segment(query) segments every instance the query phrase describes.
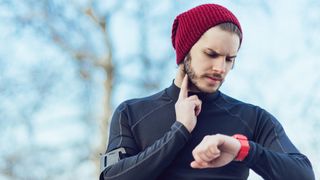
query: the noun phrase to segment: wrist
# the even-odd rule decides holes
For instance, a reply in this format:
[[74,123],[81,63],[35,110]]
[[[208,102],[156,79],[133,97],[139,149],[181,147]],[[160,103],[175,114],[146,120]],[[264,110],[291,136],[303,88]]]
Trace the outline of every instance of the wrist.
[[188,124],[184,122],[183,122],[176,120],[180,123],[181,123],[188,132],[191,133],[193,129],[190,125],[188,127]]
[[239,150],[235,158],[233,159],[236,161],[242,161],[248,156],[250,148],[249,142],[246,136],[245,136],[241,134],[236,134],[232,136],[234,138],[238,140],[240,144],[241,145]]

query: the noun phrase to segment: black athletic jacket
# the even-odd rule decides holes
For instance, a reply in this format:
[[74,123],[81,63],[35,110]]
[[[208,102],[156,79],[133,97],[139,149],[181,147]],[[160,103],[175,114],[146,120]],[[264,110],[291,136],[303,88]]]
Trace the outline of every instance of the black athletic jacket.
[[[279,122],[270,114],[259,107],[241,102],[230,97],[218,91],[212,94],[196,93],[202,101],[202,109],[197,121],[196,127],[190,134],[181,123],[176,121],[174,105],[178,98],[180,89],[173,83],[170,87],[154,95],[145,98],[129,100],[122,103],[115,111],[111,123],[109,141],[107,152],[123,147],[126,152],[118,162],[104,169],[100,175],[100,179],[105,179],[130,180],[134,179],[141,180],[145,179],[150,180],[154,179],[171,180],[240,179],[247,179],[249,172],[249,168],[253,170],[265,179],[298,180],[310,180],[315,179],[311,164],[307,157],[300,153],[288,138]],[[220,168],[194,169],[189,166],[193,160],[192,151],[201,141],[205,135],[218,134],[232,135],[240,133],[246,135],[250,141],[250,149],[249,154],[244,161],[240,162],[233,161],[225,166]]]

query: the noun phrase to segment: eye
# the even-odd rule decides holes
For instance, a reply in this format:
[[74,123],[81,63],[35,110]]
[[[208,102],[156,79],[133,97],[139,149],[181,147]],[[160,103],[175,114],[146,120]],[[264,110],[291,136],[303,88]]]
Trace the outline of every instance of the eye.
[[205,54],[211,58],[217,58],[219,55],[216,53],[210,53],[206,52]]
[[232,58],[228,57],[227,56],[226,61],[231,63],[236,59],[234,57]]

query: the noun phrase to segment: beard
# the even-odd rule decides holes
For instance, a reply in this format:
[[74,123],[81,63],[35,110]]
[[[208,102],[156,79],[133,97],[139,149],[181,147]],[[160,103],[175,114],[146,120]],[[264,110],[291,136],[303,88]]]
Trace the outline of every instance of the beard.
[[184,61],[183,60],[184,66],[184,73],[187,74],[188,78],[188,84],[191,91],[200,92],[201,92],[201,91],[197,85],[197,80],[196,82],[197,76],[195,72],[191,66],[191,57],[189,53],[188,53]]
[[[197,92],[213,93],[214,92],[218,90],[221,86],[223,82],[223,80],[216,89],[212,91],[208,91],[200,87],[199,82],[200,79],[211,75],[207,74],[201,75],[197,75],[193,68],[192,69],[191,62],[192,59],[190,54],[189,52],[183,62],[184,64],[184,69],[183,69],[185,74],[187,74],[188,78],[188,84],[190,91]],[[218,79],[223,79],[221,75],[216,73],[212,75],[214,76],[212,77],[220,78]]]

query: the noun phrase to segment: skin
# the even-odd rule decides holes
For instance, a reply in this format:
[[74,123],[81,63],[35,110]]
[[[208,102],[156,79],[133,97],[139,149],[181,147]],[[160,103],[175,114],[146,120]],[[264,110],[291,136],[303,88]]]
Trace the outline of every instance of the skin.
[[[218,90],[229,72],[233,66],[235,57],[236,57],[240,43],[239,37],[234,33],[222,30],[217,26],[215,26],[206,31],[198,41],[194,45],[191,49],[189,55],[191,56],[186,58],[184,63],[179,65],[178,71],[174,83],[181,88],[180,91],[179,97],[175,105],[177,121],[181,122],[188,130],[191,133],[196,125],[197,121],[197,117],[201,112],[202,101],[195,95],[188,97],[188,91],[212,93]],[[193,168],[210,168],[221,167],[231,162],[237,155],[240,149],[240,142],[234,138],[230,136],[219,134],[207,135],[203,139],[194,149],[192,153],[194,160],[189,164]]]

